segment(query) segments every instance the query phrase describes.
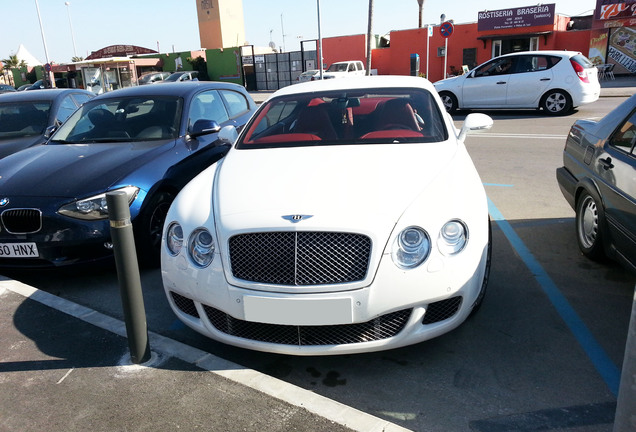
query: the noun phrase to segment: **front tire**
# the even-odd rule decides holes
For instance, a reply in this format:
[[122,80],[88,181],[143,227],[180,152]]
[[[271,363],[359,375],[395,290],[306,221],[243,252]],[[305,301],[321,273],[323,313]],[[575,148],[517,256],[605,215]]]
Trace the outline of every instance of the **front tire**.
[[469,316],[473,316],[480,308],[482,304],[486,291],[488,283],[491,266],[492,242],[492,236],[491,221],[488,217],[488,236],[487,255],[485,269],[481,287],[477,297],[474,302]]
[[160,263],[160,249],[163,232],[163,226],[169,209],[174,197],[172,193],[165,191],[160,191],[152,196],[147,204],[140,214],[136,226],[136,243],[138,254],[138,260],[141,265],[145,267],[158,267]]
[[458,108],[458,101],[456,97],[452,93],[448,92],[441,92],[440,97],[447,112],[450,113],[454,113]]
[[585,190],[578,199],[576,207],[576,231],[579,248],[584,255],[589,258],[596,261],[601,261],[605,257],[603,239],[604,210],[601,204],[594,196]]
[[572,101],[570,96],[567,92],[560,90],[552,90],[545,94],[541,101],[541,108],[547,113],[551,115],[562,115],[566,114],[572,110]]

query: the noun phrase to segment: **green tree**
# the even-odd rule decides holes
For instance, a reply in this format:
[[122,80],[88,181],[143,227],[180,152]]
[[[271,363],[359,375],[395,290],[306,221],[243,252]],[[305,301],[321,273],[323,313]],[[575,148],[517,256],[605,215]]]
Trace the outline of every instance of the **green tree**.
[[198,80],[205,81],[209,80],[207,69],[207,64],[205,60],[200,56],[194,58],[190,57],[186,59],[190,64],[194,70],[199,72]]
[[71,60],[73,62],[79,62],[84,60],[84,58],[82,57],[77,56],[73,56]]
[[3,64],[3,75],[5,76],[5,80],[8,80],[10,85],[14,85],[13,75],[10,69],[21,67],[27,67],[26,61],[18,59],[17,55],[11,55],[8,59],[4,59],[0,60]]
[[25,61],[23,60],[19,60],[17,56],[18,55],[12,55],[7,59],[0,60],[4,65],[5,67],[10,69],[11,68],[26,67],[27,65]]

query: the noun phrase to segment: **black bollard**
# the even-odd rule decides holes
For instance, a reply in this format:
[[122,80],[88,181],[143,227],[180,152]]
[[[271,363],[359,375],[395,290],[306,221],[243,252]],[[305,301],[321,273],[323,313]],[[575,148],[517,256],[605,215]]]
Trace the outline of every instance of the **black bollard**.
[[148,337],[147,325],[134,239],[128,200],[126,193],[122,191],[106,193],[110,224],[110,229],[124,315],[131,359],[133,363],[138,364],[148,361],[151,356]]

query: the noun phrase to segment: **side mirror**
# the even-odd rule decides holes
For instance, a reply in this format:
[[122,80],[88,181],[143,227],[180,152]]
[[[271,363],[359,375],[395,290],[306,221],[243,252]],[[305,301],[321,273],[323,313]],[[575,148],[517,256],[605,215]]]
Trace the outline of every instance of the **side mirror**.
[[49,139],[53,133],[57,130],[58,126],[57,123],[56,125],[50,126],[45,129],[44,136],[45,139]]
[[194,138],[205,135],[219,132],[222,129],[216,121],[210,120],[200,119],[195,122],[191,130],[188,135],[192,138]]
[[235,127],[231,125],[222,128],[219,132],[218,137],[221,142],[225,144],[229,144],[231,145],[236,141],[238,137],[238,133]]
[[458,140],[463,141],[467,135],[468,131],[479,131],[488,130],[492,127],[493,123],[492,118],[487,115],[479,113],[472,113],[467,116],[461,129],[458,135]]

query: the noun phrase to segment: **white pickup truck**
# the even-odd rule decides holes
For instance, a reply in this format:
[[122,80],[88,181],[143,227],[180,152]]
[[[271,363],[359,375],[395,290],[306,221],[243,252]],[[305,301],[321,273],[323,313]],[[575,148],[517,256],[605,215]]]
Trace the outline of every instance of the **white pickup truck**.
[[360,61],[342,61],[338,62],[332,63],[323,76],[324,79],[337,78],[342,78],[358,76],[364,76],[366,73],[363,63]]

